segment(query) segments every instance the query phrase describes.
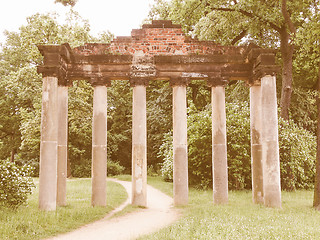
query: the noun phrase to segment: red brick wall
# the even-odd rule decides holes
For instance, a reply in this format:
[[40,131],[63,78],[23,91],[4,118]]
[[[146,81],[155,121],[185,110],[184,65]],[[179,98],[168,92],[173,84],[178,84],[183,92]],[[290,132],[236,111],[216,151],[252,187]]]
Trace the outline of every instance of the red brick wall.
[[133,55],[136,51],[141,51],[146,55],[152,56],[153,55],[177,55],[200,54],[222,54],[228,52],[239,52],[239,47],[232,47],[220,46],[211,41],[198,41],[185,36],[178,24],[174,25],[169,21],[153,21],[152,24],[145,25],[140,29],[133,29],[130,37],[118,37],[109,44],[103,44],[89,43],[74,49],[77,54],[86,55],[115,54]]

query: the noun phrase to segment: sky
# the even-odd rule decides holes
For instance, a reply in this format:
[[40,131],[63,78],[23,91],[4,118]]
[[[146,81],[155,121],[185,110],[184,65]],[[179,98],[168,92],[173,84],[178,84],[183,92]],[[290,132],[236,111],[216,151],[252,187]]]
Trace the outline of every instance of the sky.
[[[153,3],[153,0],[79,0],[73,10],[78,12],[84,19],[88,19],[91,27],[91,34],[96,35],[100,32],[108,30],[116,36],[130,36],[131,30],[133,29],[140,28],[142,22],[148,15],[150,7]],[[61,4],[54,4],[54,0],[5,0],[5,3],[1,3],[0,14],[0,42],[2,43],[6,40],[3,34],[4,30],[14,31],[18,31],[21,25],[26,25],[26,17],[39,12],[39,13],[56,12],[62,16],[69,10],[69,7],[65,7]]]

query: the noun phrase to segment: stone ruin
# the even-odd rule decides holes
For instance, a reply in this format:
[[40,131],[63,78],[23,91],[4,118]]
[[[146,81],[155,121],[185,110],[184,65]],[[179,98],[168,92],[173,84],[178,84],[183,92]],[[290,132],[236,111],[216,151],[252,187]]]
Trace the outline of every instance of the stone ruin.
[[212,94],[212,151],[213,181],[213,204],[223,204],[228,202],[227,146],[226,137],[225,86],[232,80],[241,80],[246,82],[250,88],[251,145],[253,202],[272,207],[281,207],[281,200],[276,85],[276,74],[279,68],[275,63],[275,51],[268,49],[263,49],[254,45],[244,46],[222,46],[210,41],[199,41],[186,36],[182,31],[180,26],[166,20],[156,20],[149,24],[144,24],[141,29],[133,29],[130,37],[118,37],[109,44],[89,43],[72,49],[68,43],[60,45],[42,45],[38,47],[44,58],[43,65],[37,67],[43,78],[40,161],[39,208],[43,210],[55,210],[57,206],[66,206],[67,137],[68,133],[67,120],[68,110],[68,88],[74,80],[87,80],[94,87],[92,134],[92,206],[106,206],[107,126],[107,87],[110,87],[111,80],[129,80],[132,87],[133,94],[132,139],[132,205],[146,206],[147,163],[146,104],[146,88],[150,80],[168,80],[173,89],[173,163],[174,205],[184,205],[188,203],[188,165],[187,142],[187,112],[186,91],[188,83],[192,80],[206,80]]

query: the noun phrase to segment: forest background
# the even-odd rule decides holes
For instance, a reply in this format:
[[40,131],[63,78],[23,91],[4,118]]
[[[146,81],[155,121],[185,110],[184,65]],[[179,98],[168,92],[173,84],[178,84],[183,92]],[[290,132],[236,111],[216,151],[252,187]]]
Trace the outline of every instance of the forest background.
[[[281,71],[277,77],[277,87],[279,103],[279,132],[282,190],[306,189],[313,189],[316,177],[317,141],[316,137],[319,133],[317,124],[319,104],[320,74],[319,70],[320,50],[320,0],[301,0],[297,1],[281,0],[227,0],[173,0],[169,1],[157,0],[150,10],[148,22],[153,19],[169,19],[182,26],[184,33],[200,40],[209,40],[224,45],[244,45],[252,43],[264,48],[272,48],[277,50],[277,62],[281,67]],[[90,33],[90,24],[71,8],[75,1],[58,0],[71,7],[64,23],[58,23],[55,14],[36,14],[28,17],[26,25],[21,26],[18,32],[6,32],[6,41],[1,43],[0,56],[0,158],[4,161],[8,159],[18,165],[29,165],[33,167],[33,175],[38,176],[39,165],[42,77],[36,71],[36,66],[42,64],[42,57],[37,48],[38,44],[60,44],[68,42],[73,48],[90,42],[109,42],[114,38],[113,34],[107,31],[94,38]],[[242,82],[229,82],[226,93],[229,189],[251,189],[251,181],[249,87]],[[189,84],[187,93],[188,107],[188,133],[189,173],[190,185],[201,188],[210,188],[212,183],[210,90],[204,81],[193,81]],[[167,180],[172,180],[172,90],[166,81],[151,81],[147,90],[147,96],[148,170],[150,174],[161,174]],[[112,81],[112,86],[108,88],[108,174],[131,173],[131,135],[132,93],[128,81]],[[91,155],[92,87],[84,81],[75,81],[69,89],[69,160],[68,164],[69,176],[80,177],[91,177]]]

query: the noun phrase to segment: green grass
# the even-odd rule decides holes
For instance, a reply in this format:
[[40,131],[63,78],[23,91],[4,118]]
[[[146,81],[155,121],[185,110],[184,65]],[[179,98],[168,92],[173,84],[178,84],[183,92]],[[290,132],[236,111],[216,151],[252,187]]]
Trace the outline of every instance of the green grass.
[[112,182],[107,182],[107,207],[91,207],[91,179],[72,179],[67,181],[67,189],[68,193],[67,198],[68,206],[57,208],[57,211],[50,212],[46,212],[38,210],[38,188],[34,189],[34,193],[29,197],[27,206],[22,206],[16,211],[5,209],[1,209],[0,220],[0,239],[4,240],[8,239],[13,240],[13,239],[26,240],[30,239],[34,240],[56,235],[59,233],[67,232],[90,222],[103,218],[110,211],[124,202],[127,197],[127,194],[125,190],[120,184]]
[[[212,239],[293,239],[320,239],[320,213],[312,208],[313,193],[309,191],[282,192],[282,209],[273,209],[258,205],[252,203],[251,191],[229,191],[229,203],[226,205],[213,206],[212,202],[212,191],[201,191],[190,188],[189,199],[189,206],[182,208],[184,215],[180,220],[171,226],[161,230],[157,233],[140,238],[144,240],[147,239],[185,239],[201,239],[205,240]],[[163,182],[158,178],[148,178],[148,183],[166,193],[172,191],[172,183],[167,183]]]

